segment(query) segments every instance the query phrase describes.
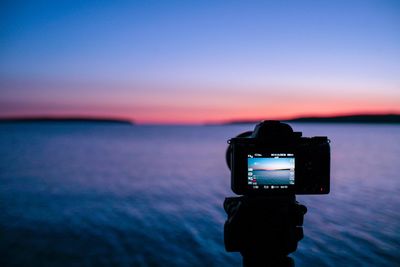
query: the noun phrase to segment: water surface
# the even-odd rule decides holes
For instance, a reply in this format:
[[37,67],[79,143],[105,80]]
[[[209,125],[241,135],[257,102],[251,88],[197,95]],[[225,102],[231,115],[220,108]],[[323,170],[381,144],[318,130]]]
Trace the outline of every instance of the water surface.
[[[222,205],[224,197],[231,196],[229,172],[224,159],[227,139],[243,131],[251,129],[251,126],[140,126],[97,124],[46,124],[0,124],[0,238],[0,266],[110,266],[241,266],[241,257],[236,253],[226,253],[223,246],[223,224],[226,218]],[[294,129],[303,131],[306,136],[328,135],[332,141],[332,179],[331,194],[326,196],[301,196],[297,199],[309,208],[305,218],[305,238],[300,242],[298,250],[292,254],[297,266],[393,266],[400,263],[400,193],[400,141],[400,126],[390,125],[293,124]]]

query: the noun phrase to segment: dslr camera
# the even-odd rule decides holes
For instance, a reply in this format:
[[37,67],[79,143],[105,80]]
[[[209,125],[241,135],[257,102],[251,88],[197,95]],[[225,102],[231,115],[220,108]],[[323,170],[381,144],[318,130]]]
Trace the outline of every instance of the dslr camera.
[[255,127],[254,131],[245,132],[229,140],[226,158],[228,166],[231,170],[231,187],[234,193],[241,195],[283,195],[306,194],[328,194],[330,191],[330,141],[326,136],[302,137],[302,132],[295,132],[288,124],[277,121],[262,121]]

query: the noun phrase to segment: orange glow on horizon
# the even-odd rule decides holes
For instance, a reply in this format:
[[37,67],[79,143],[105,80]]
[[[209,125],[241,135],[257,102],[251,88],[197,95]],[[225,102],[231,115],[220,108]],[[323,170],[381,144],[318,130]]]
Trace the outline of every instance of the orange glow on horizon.
[[236,109],[230,110],[228,109],[217,112],[204,110],[186,110],[178,111],[154,110],[153,112],[145,114],[136,113],[136,116],[128,114],[126,114],[122,117],[129,118],[139,124],[193,124],[216,123],[221,123],[233,121],[260,120],[270,119],[273,120],[287,120],[302,117],[327,117],[353,115],[369,115],[400,114],[400,109],[388,109],[384,107],[373,109],[333,109],[328,106],[324,109],[319,107],[320,108],[313,111],[309,109],[301,109],[285,110],[283,111],[278,108],[273,108],[264,110]]
[[143,86],[143,90],[126,88],[113,88],[120,93],[108,94],[112,87],[107,86],[96,94],[90,93],[79,95],[72,94],[67,98],[61,98],[57,95],[46,95],[46,99],[40,98],[31,102],[11,103],[0,105],[0,117],[81,117],[114,118],[131,120],[139,124],[192,124],[219,123],[242,120],[253,120],[270,119],[283,120],[301,117],[322,116],[331,116],[355,114],[400,114],[400,100],[395,94],[381,95],[379,90],[367,90],[363,93],[359,92],[346,94],[344,88],[333,90],[313,88],[307,91],[303,88],[280,87],[274,88],[273,86],[264,88],[248,87],[227,88],[211,87],[197,88],[173,87],[159,87]]
[[333,102],[327,103],[317,102],[313,105],[310,103],[286,103],[278,102],[264,106],[253,107],[248,105],[234,107],[226,106],[199,106],[195,107],[183,106],[156,106],[143,108],[133,107],[128,108],[122,107],[108,106],[104,107],[98,106],[91,106],[79,107],[72,109],[47,110],[42,108],[34,110],[26,109],[15,112],[1,112],[1,117],[77,117],[110,118],[129,120],[139,124],[186,124],[184,125],[211,123],[221,123],[233,121],[260,120],[270,119],[273,120],[285,120],[303,117],[325,117],[351,115],[383,114],[400,114],[400,108],[386,105],[372,105],[368,103],[354,103],[350,101],[348,103],[344,103],[340,106]]
[[287,120],[304,117],[331,117],[340,116],[363,115],[379,115],[396,114],[400,114],[400,111],[394,112],[373,112],[370,111],[366,112],[348,112],[326,113],[306,113],[286,115],[287,116],[280,115],[276,115],[264,116],[259,114],[252,116],[242,116],[238,117],[230,116],[223,116],[206,118],[204,117],[192,117],[188,118],[184,117],[175,117],[171,118],[151,116],[132,118],[131,120],[136,123],[141,124],[181,124],[185,125],[208,124],[212,124],[225,123],[237,121],[250,121],[273,120]]
[[263,105],[259,99],[253,106],[248,100],[239,101],[235,99],[239,104],[236,105],[224,103],[220,105],[209,105],[177,106],[157,106],[144,110],[132,108],[132,112],[124,113],[124,117],[130,117],[138,123],[149,124],[149,123],[162,124],[168,124],[172,123],[185,124],[217,123],[242,120],[254,120],[271,119],[280,120],[291,119],[301,117],[324,117],[363,114],[400,114],[400,109],[397,104],[398,100],[386,101],[377,101],[377,99],[360,99],[357,101],[350,99],[316,98],[312,100],[289,99],[288,101],[270,101]]

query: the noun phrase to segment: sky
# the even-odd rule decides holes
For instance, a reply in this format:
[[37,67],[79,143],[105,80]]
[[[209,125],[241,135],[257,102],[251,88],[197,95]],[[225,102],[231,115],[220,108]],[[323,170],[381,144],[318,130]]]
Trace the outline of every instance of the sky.
[[294,159],[292,158],[248,158],[248,164],[249,168],[253,168],[255,170],[261,170],[259,169],[267,170],[288,169],[294,169]]
[[21,116],[88,116],[125,118],[141,123],[199,123],[249,119],[283,119],[304,116],[322,116],[364,113],[400,113],[400,2],[383,0],[341,1],[172,1],[0,1],[0,117]]

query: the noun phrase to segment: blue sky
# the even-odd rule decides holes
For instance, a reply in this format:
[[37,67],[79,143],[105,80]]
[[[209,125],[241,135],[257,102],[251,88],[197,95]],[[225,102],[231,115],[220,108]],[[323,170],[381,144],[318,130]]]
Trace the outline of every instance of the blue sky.
[[294,159],[292,158],[248,158],[248,167],[251,168],[258,170],[261,169],[269,170],[282,169],[288,169],[293,168],[294,170]]
[[396,1],[181,1],[11,1],[1,3],[0,57],[0,115],[66,115],[75,114],[126,117],[145,122],[196,122],[240,118],[292,116],[307,114],[326,114],[368,112],[400,112],[400,2]]

